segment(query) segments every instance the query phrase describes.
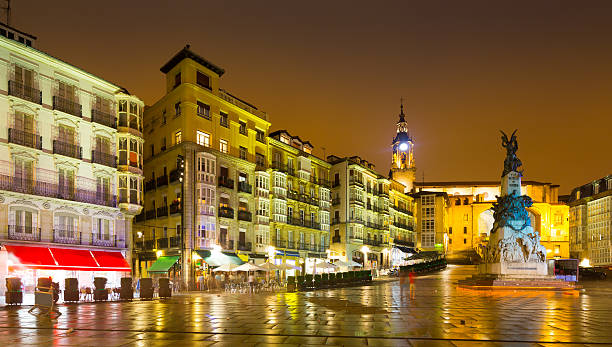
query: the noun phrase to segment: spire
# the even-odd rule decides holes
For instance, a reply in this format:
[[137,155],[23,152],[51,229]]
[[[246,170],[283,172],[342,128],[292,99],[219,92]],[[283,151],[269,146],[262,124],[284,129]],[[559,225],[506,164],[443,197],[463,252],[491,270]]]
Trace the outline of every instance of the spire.
[[399,122],[397,123],[405,122],[405,117],[403,109],[403,98],[400,98],[400,109]]

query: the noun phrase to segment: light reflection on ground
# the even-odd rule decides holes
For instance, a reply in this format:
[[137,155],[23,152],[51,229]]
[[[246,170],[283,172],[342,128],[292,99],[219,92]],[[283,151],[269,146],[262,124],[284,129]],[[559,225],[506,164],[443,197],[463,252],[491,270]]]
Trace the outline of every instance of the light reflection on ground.
[[28,314],[26,308],[6,308],[0,311],[0,341],[8,346],[34,344],[44,345],[115,346],[199,346],[217,343],[238,346],[279,343],[295,345],[440,345],[472,345],[476,342],[493,342],[504,345],[514,341],[528,344],[570,342],[604,344],[612,341],[612,330],[608,327],[612,319],[612,286],[610,281],[585,283],[585,290],[564,292],[528,290],[481,291],[456,287],[456,281],[474,273],[474,267],[452,266],[443,272],[419,277],[417,281],[417,298],[413,301],[402,295],[397,281],[382,281],[370,286],[333,289],[302,293],[256,294],[221,294],[199,293],[176,296],[169,300],[125,303],[93,303],[60,305],[61,316],[55,322]]

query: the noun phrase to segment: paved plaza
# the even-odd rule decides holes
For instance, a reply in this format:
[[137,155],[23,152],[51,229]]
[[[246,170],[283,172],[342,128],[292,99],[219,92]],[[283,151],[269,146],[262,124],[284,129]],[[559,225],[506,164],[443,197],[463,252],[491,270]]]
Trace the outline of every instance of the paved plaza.
[[509,291],[503,292],[483,292],[457,288],[456,281],[472,274],[475,268],[468,266],[451,266],[443,272],[417,278],[417,299],[411,300],[401,294],[398,281],[380,281],[368,286],[323,290],[301,293],[261,294],[226,294],[194,293],[176,296],[168,300],[122,303],[89,303],[60,305],[61,316],[56,320],[30,315],[27,307],[8,307],[0,310],[0,341],[6,346],[31,345],[54,346],[224,346],[240,346],[282,344],[288,345],[401,346],[478,346],[482,345],[557,346],[567,343],[591,345],[612,345],[612,288],[609,281],[585,283],[585,289],[568,292]]

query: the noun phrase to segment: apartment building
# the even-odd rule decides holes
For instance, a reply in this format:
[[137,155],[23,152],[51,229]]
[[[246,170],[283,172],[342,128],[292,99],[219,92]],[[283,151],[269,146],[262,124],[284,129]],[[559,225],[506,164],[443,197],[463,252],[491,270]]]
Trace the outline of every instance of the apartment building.
[[266,114],[247,102],[220,88],[220,79],[226,71],[192,51],[187,45],[168,61],[160,70],[165,75],[166,95],[145,110],[143,127],[146,144],[144,149],[145,195],[145,212],[138,216],[135,228],[135,249],[138,256],[137,274],[146,277],[148,268],[161,256],[176,261],[169,274],[180,280],[185,288],[193,285],[193,278],[202,266],[200,250],[209,250],[218,245],[225,252],[232,255],[249,255],[262,250],[255,235],[253,216],[256,207],[253,188],[256,167],[265,167],[269,122]]
[[572,258],[587,259],[591,265],[600,266],[612,266],[612,244],[611,240],[612,220],[612,174],[593,181],[572,190],[569,201],[569,231],[570,253]]
[[[143,102],[118,86],[34,48],[36,37],[0,24],[0,106],[4,119],[0,124],[0,220],[0,284],[4,285],[6,276],[20,276],[28,290],[32,290],[37,277],[51,276],[62,284],[65,277],[76,275],[83,286],[90,284],[94,275],[104,276],[117,285],[122,272],[130,272],[131,229],[133,216],[142,209],[142,158],[137,155],[144,144],[138,125],[142,116]],[[133,118],[135,129],[117,120]]]

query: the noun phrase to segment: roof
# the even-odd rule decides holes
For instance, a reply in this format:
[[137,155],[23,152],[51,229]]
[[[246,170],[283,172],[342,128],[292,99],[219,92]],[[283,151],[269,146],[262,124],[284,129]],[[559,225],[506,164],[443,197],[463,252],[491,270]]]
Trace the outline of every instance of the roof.
[[193,60],[205,67],[214,72],[221,77],[225,73],[224,69],[216,65],[190,50],[190,45],[187,45],[180,51],[163,66],[160,68],[160,72],[167,73],[178,64],[183,60],[188,58]]
[[[465,187],[480,186],[498,186],[502,183],[499,181],[459,181],[437,182],[421,182],[415,181],[414,184],[415,187],[434,187],[439,186],[454,187],[461,186]],[[552,185],[548,182],[529,181],[525,180],[527,181],[522,181],[522,185],[550,185],[554,187],[558,187],[558,185]]]
[[269,133],[268,137],[276,138],[276,136],[281,136],[279,135],[283,134],[287,135],[291,140],[297,140],[304,145],[309,145],[310,147],[314,147],[313,146],[310,142],[306,140],[302,140],[299,136],[295,136],[291,135],[288,131],[284,129],[280,129],[273,132]]
[[[573,202],[581,200],[590,197],[602,194],[607,191],[611,191],[612,189],[608,189],[607,182],[608,180],[612,180],[612,174],[601,178],[597,179],[578,187],[574,188],[571,192],[568,202]],[[596,185],[598,185],[598,192],[596,195],[594,187]]]
[[5,27],[16,32],[20,34],[28,37],[32,39],[32,40],[36,40],[37,38],[37,37],[33,35],[22,31],[7,24],[3,22],[0,22],[0,27]]

